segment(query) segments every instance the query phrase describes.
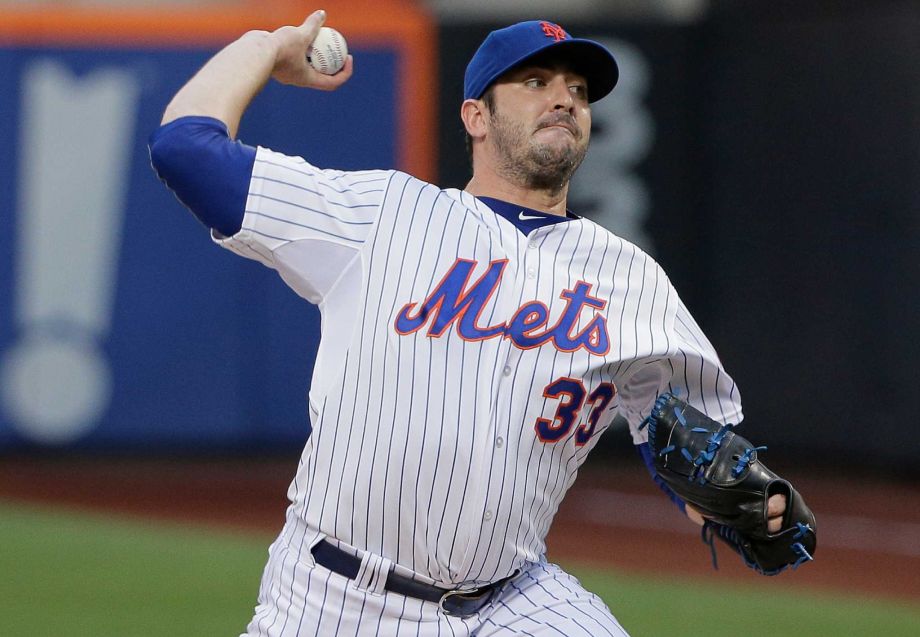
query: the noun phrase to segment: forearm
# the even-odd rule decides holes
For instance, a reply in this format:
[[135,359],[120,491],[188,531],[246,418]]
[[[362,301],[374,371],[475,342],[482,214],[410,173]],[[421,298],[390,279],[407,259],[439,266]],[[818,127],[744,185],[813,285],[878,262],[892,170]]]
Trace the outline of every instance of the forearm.
[[325,11],[314,11],[300,26],[284,26],[272,32],[250,31],[215,55],[175,96],[166,109],[161,124],[166,124],[184,116],[202,116],[215,118],[226,125],[231,138],[235,138],[242,115],[254,97],[271,77],[284,84],[329,91],[337,89],[351,77],[353,70],[352,55],[347,56],[344,67],[334,75],[323,75],[308,65],[306,53],[326,18]]
[[231,137],[235,138],[243,114],[250,103],[270,78],[276,63],[278,44],[272,33],[261,31],[251,31],[221,50],[196,73],[174,97],[166,108],[161,124],[165,124],[184,116],[192,115],[213,117],[225,123]]

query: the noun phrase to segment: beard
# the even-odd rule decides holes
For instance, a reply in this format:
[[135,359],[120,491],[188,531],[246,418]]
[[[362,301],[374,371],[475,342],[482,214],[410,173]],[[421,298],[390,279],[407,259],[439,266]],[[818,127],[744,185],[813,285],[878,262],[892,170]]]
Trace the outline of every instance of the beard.
[[588,144],[583,132],[575,124],[574,119],[567,115],[558,115],[540,122],[536,130],[562,122],[574,127],[574,143],[562,144],[543,143],[535,139],[533,135],[522,123],[514,121],[493,110],[490,115],[492,142],[498,152],[500,173],[514,182],[530,188],[557,193],[565,187],[586,156]]

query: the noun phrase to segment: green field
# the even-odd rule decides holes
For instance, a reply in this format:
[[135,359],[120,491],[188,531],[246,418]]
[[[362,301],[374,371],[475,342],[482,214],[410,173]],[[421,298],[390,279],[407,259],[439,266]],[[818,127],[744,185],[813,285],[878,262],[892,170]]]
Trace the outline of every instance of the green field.
[[[46,509],[2,503],[0,511],[0,634],[32,637],[231,636],[239,635],[250,617],[270,537],[254,537],[161,523],[116,520],[99,515],[61,513]],[[920,634],[920,610],[893,603],[868,602],[859,598],[795,593],[775,594],[698,585],[689,581],[658,581],[568,565],[586,587],[600,594],[634,637],[730,637],[878,635],[888,637],[915,637]]]

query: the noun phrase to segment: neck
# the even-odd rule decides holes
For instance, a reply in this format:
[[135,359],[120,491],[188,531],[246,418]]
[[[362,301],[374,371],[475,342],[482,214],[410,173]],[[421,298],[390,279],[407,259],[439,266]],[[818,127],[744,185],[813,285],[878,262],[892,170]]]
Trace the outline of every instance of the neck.
[[530,188],[502,178],[494,173],[483,171],[476,171],[473,177],[465,187],[465,191],[475,196],[486,196],[505,201],[536,210],[559,216],[566,216],[566,205],[568,186],[567,182],[560,190],[546,190]]

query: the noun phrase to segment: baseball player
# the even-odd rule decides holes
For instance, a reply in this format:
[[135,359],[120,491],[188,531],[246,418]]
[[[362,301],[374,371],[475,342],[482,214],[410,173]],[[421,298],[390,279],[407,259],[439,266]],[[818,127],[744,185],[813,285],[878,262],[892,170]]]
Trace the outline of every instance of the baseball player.
[[[659,266],[635,246],[565,208],[569,180],[586,154],[591,126],[590,104],[612,91],[619,75],[613,55],[599,43],[574,37],[548,21],[523,22],[491,33],[468,63],[461,114],[471,151],[474,175],[464,190],[445,190],[393,169],[346,172],[318,168],[304,160],[234,141],[243,111],[268,79],[303,87],[334,91],[353,75],[351,55],[338,75],[321,75],[307,64],[304,54],[326,17],[318,10],[301,25],[245,34],[211,59],[174,97],[150,143],[152,162],[159,176],[209,228],[217,244],[276,270],[288,285],[322,312],[322,336],[308,397],[312,429],[290,489],[286,524],[271,548],[248,635],[559,635],[589,637],[627,635],[602,600],[545,558],[545,538],[561,500],[575,479],[579,467],[618,411],[625,415],[641,454],[650,456],[643,424],[660,394],[672,390],[720,423],[741,421],[738,389]],[[780,523],[784,496],[770,498],[771,527]]]

